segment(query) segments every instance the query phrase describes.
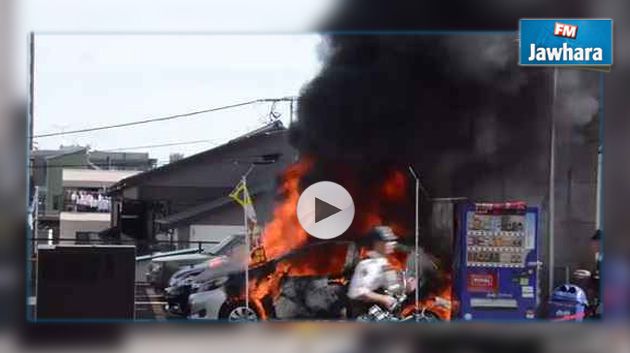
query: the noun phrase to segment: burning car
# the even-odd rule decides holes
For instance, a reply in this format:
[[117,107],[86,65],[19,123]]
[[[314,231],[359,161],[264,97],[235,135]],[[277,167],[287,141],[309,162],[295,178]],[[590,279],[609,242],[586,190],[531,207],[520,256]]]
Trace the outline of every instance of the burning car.
[[[249,304],[245,300],[245,272],[242,268],[234,267],[226,272],[220,271],[211,276],[195,281],[193,293],[189,297],[190,318],[234,321],[276,319],[346,319],[349,302],[347,296],[347,286],[355,267],[362,255],[361,244],[353,241],[324,241],[311,244],[271,261],[249,269]],[[422,289],[421,307],[417,312],[429,321],[450,319],[450,295],[446,295],[442,298],[430,295],[426,290]],[[413,289],[402,303],[401,313],[408,316],[415,314],[414,295]],[[402,276],[407,275],[407,271],[401,271]]]
[[[194,286],[197,292],[189,296],[190,319],[225,319],[231,321],[302,317],[339,318],[346,304],[345,295],[346,279],[359,256],[353,242],[320,242],[303,248],[279,258],[251,268],[249,272],[249,306],[245,299],[245,272],[242,267],[234,266],[230,270],[217,272],[205,278],[200,275]],[[341,261],[330,261],[331,257],[321,256],[327,254],[341,255]],[[266,292],[272,286],[265,286],[262,282],[277,284],[279,290]],[[251,292],[256,283],[264,287],[255,287],[257,291]]]

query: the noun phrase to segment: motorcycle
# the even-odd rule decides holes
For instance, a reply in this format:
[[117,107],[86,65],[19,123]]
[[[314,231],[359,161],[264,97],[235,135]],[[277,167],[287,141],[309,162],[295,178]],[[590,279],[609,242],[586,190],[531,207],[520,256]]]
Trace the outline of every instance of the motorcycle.
[[390,308],[384,309],[379,305],[375,304],[368,308],[367,312],[357,317],[357,321],[407,321],[413,319],[413,315],[409,315],[405,316],[401,315],[402,311],[403,304],[407,299],[407,295],[404,294],[400,295],[394,295],[385,290],[385,293],[391,296],[395,299],[395,303]]
[[599,319],[601,314],[600,311],[601,300],[599,296],[599,283],[600,279],[598,273],[594,273],[588,270],[583,269],[579,269],[573,272],[572,278],[572,282],[578,286],[587,293],[588,303],[586,307],[585,316],[586,319]]
[[448,300],[437,297],[425,298],[416,308],[414,290],[406,294],[406,288],[408,288],[409,279],[406,271],[399,272],[399,281],[392,286],[381,291],[381,293],[391,296],[395,299],[395,303],[389,308],[384,308],[377,304],[370,306],[366,312],[357,317],[357,321],[368,322],[376,322],[391,321],[404,322],[408,321],[423,322],[438,322],[444,320],[443,315],[439,315],[444,312],[450,312],[451,308],[451,304]]

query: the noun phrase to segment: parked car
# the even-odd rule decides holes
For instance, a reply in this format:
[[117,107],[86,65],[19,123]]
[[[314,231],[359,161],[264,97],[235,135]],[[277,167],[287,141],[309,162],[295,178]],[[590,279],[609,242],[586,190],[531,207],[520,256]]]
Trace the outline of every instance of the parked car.
[[241,268],[234,266],[225,271],[217,272],[214,275],[205,277],[202,281],[195,281],[192,285],[191,293],[188,298],[189,319],[196,319],[217,320],[222,319],[232,321],[254,321],[259,318],[259,314],[250,307],[248,308],[244,300],[235,298],[243,298],[232,294],[244,292],[245,284],[245,271]]
[[218,244],[207,251],[202,251],[197,253],[166,256],[160,256],[152,259],[146,274],[146,280],[156,289],[161,290],[168,286],[168,282],[173,274],[184,267],[192,267],[211,259],[221,256],[231,256],[245,245],[245,234],[235,234],[227,237]]
[[200,264],[190,267],[186,267],[174,273],[164,291],[164,298],[167,303],[165,306],[165,310],[172,314],[183,316],[189,315],[188,297],[192,291],[192,285],[196,277],[205,271],[214,271],[227,263],[230,259],[225,256],[220,256],[211,259]]

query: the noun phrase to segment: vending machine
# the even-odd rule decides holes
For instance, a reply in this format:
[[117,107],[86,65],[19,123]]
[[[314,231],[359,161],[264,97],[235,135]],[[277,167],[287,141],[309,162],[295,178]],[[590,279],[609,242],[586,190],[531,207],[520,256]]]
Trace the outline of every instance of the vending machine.
[[517,320],[534,319],[539,301],[538,288],[538,254],[537,243],[539,214],[537,207],[528,207],[524,202],[509,202],[507,203],[468,203],[460,206],[458,228],[458,260],[456,264],[457,281],[456,286],[460,303],[460,317],[465,320]]

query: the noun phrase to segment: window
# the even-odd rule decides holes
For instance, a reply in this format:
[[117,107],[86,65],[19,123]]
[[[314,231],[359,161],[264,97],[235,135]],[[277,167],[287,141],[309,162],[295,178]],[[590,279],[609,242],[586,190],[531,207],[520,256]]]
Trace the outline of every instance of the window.
[[99,240],[99,236],[97,232],[86,232],[80,231],[75,233],[76,243],[77,244],[92,244],[94,241]]

